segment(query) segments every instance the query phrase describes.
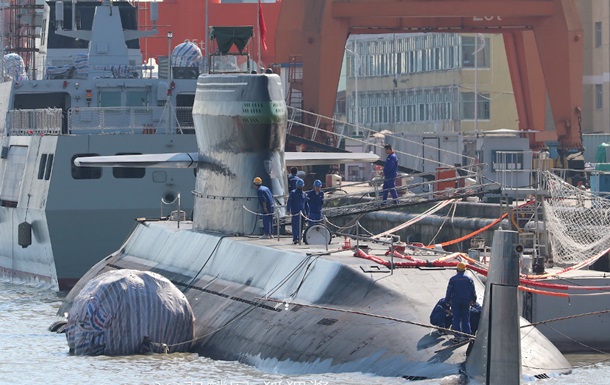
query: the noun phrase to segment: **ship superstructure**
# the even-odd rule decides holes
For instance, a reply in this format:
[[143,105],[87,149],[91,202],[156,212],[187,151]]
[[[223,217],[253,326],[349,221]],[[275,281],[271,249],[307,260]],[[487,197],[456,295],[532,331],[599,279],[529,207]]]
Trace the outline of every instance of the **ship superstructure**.
[[0,270],[5,276],[39,280],[60,289],[68,289],[95,263],[120,245],[136,217],[166,215],[180,207],[189,214],[193,204],[191,191],[193,187],[192,170],[100,169],[78,169],[71,163],[75,157],[99,155],[134,154],[169,151],[191,151],[196,149],[191,111],[195,93],[196,76],[160,79],[151,77],[149,69],[142,66],[138,37],[154,34],[157,30],[137,31],[136,9],[129,1],[72,2],[50,1],[44,5],[43,18],[46,22],[41,45],[46,56],[34,79],[28,74],[15,53],[5,55],[5,79],[0,85],[0,130],[1,136],[0,179]]

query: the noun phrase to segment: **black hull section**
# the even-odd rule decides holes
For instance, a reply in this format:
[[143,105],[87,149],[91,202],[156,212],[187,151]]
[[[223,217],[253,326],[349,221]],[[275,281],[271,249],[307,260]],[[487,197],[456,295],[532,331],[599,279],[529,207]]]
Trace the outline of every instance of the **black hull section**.
[[[60,312],[69,311],[70,301],[89,278],[107,270],[124,268],[150,270],[164,275],[185,293],[196,316],[195,351],[207,357],[226,360],[237,360],[265,369],[289,373],[312,373],[358,371],[385,376],[404,376],[410,378],[436,378],[458,373],[466,357],[467,346],[452,347],[451,336],[442,336],[427,326],[429,313],[438,299],[443,296],[448,278],[454,274],[453,270],[400,269],[393,272],[372,269],[367,261],[353,257],[353,251],[340,251],[327,254],[324,249],[298,248],[287,245],[288,241],[264,240],[214,235],[184,229],[178,230],[170,223],[148,223],[138,226],[123,248],[114,255],[96,265],[70,294]],[[524,330],[522,340],[525,375],[547,374],[569,366],[561,354],[536,330]],[[478,282],[478,291],[482,291],[482,285]]]

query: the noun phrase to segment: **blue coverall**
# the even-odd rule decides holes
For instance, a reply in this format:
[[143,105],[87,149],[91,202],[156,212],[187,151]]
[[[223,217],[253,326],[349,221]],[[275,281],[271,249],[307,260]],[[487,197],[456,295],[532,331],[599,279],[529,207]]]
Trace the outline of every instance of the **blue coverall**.
[[[257,193],[258,199],[261,205],[261,211],[263,215],[263,233],[266,235],[272,235],[272,225],[274,209],[273,196],[269,188],[261,185],[257,189]],[[266,205],[266,210],[264,209]],[[265,203],[265,205],[262,204]]]
[[321,189],[318,193],[313,189],[307,193],[307,199],[309,211],[309,225],[311,226],[315,224],[319,223],[322,218],[322,210],[324,199],[324,193]]
[[395,180],[397,176],[398,164],[398,160],[395,152],[391,152],[387,157],[385,162],[383,171],[384,175],[383,192],[383,201],[387,201],[388,192],[390,192],[394,201],[394,203],[398,203],[398,195],[395,188]]
[[288,191],[290,192],[295,189],[296,189],[296,183],[299,178],[298,179],[297,175],[291,174],[289,174],[288,179]]
[[302,189],[296,188],[290,192],[288,200],[287,205],[289,211],[292,216],[292,224],[293,242],[297,243],[300,239],[303,228],[302,216],[298,214],[300,213],[307,214],[307,198],[305,193]]
[[465,275],[463,271],[458,271],[454,276],[450,278],[447,289],[445,299],[451,306],[453,316],[452,321],[452,329],[456,331],[460,331],[467,334],[471,334],[470,319],[470,302],[476,302],[476,293],[473,281],[469,276]]

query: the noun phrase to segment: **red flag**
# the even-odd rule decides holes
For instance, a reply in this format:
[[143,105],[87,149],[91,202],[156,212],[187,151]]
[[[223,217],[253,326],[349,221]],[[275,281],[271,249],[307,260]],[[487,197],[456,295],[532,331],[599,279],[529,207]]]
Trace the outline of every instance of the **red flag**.
[[263,47],[265,51],[267,51],[267,47],[265,39],[266,33],[266,27],[263,15],[262,8],[260,1],[259,0],[258,6],[259,4],[259,30],[262,47]]

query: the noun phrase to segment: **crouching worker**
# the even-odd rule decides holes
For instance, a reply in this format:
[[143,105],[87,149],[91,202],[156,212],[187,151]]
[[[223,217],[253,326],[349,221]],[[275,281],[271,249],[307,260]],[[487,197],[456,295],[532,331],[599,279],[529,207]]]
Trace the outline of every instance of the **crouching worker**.
[[[452,319],[452,315],[450,307],[448,303],[446,303],[445,298],[441,298],[437,303],[433,309],[430,315],[430,322],[431,324],[440,328],[448,329],[451,327]],[[446,334],[446,331],[439,329],[439,334]]]

